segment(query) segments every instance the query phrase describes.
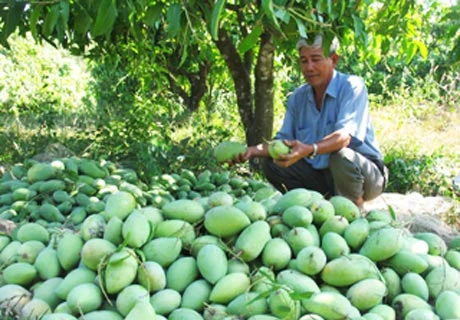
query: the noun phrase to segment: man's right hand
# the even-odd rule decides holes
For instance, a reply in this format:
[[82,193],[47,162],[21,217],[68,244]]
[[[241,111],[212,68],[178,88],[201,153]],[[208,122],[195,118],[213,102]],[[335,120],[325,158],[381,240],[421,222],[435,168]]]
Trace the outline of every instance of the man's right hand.
[[266,144],[257,144],[259,145],[251,146],[247,147],[246,151],[243,153],[237,155],[231,160],[227,162],[230,166],[231,166],[238,163],[242,163],[247,161],[255,157],[265,157],[269,156],[268,149],[268,145]]

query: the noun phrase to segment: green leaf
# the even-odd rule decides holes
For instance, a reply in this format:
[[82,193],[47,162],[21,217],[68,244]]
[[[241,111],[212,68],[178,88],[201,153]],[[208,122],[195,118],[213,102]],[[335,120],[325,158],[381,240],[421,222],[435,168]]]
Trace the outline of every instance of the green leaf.
[[210,26],[210,31],[211,37],[215,40],[219,39],[218,38],[218,31],[219,23],[221,16],[222,13],[225,6],[226,0],[217,0],[217,1],[213,9]]
[[305,38],[307,38],[307,34],[304,23],[299,19],[295,17],[293,18],[295,19],[298,29],[298,30],[300,37]]
[[68,0],[61,0],[60,3],[60,17],[62,21],[66,26],[69,20],[70,10],[70,9]]
[[38,6],[34,7],[30,16],[30,28],[32,36],[36,39],[38,38],[38,27],[37,29],[39,18],[40,20],[43,9],[43,6]]
[[8,1],[8,5],[9,9],[6,16],[2,29],[0,33],[1,41],[2,43],[6,43],[7,38],[12,34],[18,25],[21,20],[22,14],[25,8],[26,2],[12,1]]
[[316,8],[318,12],[319,13],[321,14],[330,11],[330,0],[320,0],[316,2]]
[[86,10],[81,10],[75,13],[74,31],[75,29],[76,33],[82,35],[87,33],[90,29],[93,22],[93,20]]
[[390,205],[388,206],[389,210],[389,211],[393,221],[396,221],[396,214],[394,208]]
[[289,24],[290,18],[291,16],[289,12],[283,8],[282,8],[275,11],[275,16],[284,22],[284,23]]
[[367,43],[367,35],[365,31],[365,27],[364,23],[358,16],[353,14],[353,16],[352,14],[354,30],[355,34],[355,38],[359,40],[363,45],[366,45]]
[[151,27],[157,27],[157,25],[161,20],[161,15],[163,7],[163,4],[160,4],[160,3],[148,8],[144,18],[144,23]]
[[292,299],[297,300],[309,299],[315,292],[311,291],[306,291],[308,292],[291,292],[289,295]]
[[417,51],[417,46],[415,43],[411,42],[407,44],[407,47],[405,51],[406,55],[405,61],[407,62],[405,63],[410,63],[410,62],[413,58],[415,55]]
[[248,35],[239,43],[238,47],[238,51],[242,54],[243,54],[254,47],[258,42],[258,40],[263,31],[263,30],[262,26],[258,25],[252,30],[252,32]]
[[46,16],[43,25],[42,29],[42,33],[45,37],[49,37],[53,32],[56,26],[60,13],[60,6],[57,2],[57,4],[52,5],[50,10]]
[[177,35],[180,29],[180,24],[182,12],[182,8],[180,4],[176,3],[175,4],[171,4],[168,8],[167,15],[167,31],[169,36],[172,37],[178,36]]
[[262,0],[262,8],[264,13],[267,17],[273,24],[278,31],[281,31],[281,29],[276,17],[275,14],[273,7],[273,1],[271,0]]
[[428,57],[428,49],[425,44],[424,42],[420,41],[415,41],[415,42],[422,57],[422,58],[426,60]]
[[100,3],[97,14],[95,22],[91,29],[91,35],[96,38],[97,36],[110,34],[112,30],[118,14],[116,3],[116,0],[102,0]]

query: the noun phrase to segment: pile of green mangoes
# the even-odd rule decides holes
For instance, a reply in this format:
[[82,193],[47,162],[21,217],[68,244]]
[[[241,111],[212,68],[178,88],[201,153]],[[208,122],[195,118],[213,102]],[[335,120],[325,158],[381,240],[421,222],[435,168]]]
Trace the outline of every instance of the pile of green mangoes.
[[327,199],[317,192],[305,189],[294,189],[282,194],[265,181],[239,175],[230,170],[193,172],[188,169],[156,176],[148,183],[141,182],[134,170],[119,167],[112,162],[70,157],[47,162],[28,161],[13,167],[0,178],[0,218],[15,222],[16,228],[9,234],[0,235],[0,317],[4,319],[65,320],[70,319],[103,320],[122,319],[151,320],[273,320],[333,320],[350,319],[387,320],[460,319],[460,236],[447,243],[438,235],[430,232],[412,233],[398,224],[392,211],[372,210],[365,215],[349,200],[338,195]]

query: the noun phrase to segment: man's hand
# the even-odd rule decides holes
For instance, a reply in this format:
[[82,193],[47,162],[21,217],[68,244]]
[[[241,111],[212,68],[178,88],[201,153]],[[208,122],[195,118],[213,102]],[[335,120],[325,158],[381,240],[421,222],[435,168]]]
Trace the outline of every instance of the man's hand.
[[284,140],[284,143],[291,148],[291,153],[284,155],[280,155],[278,159],[273,162],[280,167],[288,167],[303,158],[307,156],[311,152],[308,145],[304,144],[298,140]]
[[228,161],[227,163],[231,166],[235,165],[236,164],[245,162],[250,159],[256,156],[258,151],[257,152],[257,147],[259,146],[249,146],[251,147],[247,147],[246,151],[243,153],[237,154],[233,159]]

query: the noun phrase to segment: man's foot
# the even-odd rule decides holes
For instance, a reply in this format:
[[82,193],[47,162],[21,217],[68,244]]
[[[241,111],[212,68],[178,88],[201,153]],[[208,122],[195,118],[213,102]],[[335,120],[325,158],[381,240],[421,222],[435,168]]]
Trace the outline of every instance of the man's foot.
[[361,213],[362,212],[364,211],[364,199],[361,197],[354,201],[354,202],[358,207]]

